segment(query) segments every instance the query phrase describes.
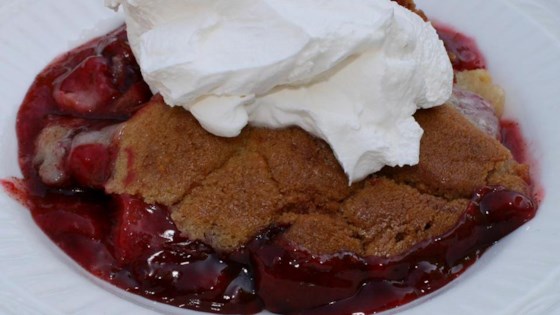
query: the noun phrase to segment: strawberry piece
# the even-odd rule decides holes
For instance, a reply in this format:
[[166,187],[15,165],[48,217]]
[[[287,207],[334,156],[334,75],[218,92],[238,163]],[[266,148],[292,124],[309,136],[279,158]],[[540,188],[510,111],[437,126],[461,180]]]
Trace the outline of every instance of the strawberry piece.
[[117,209],[117,218],[113,230],[114,257],[130,271],[132,276],[143,289],[150,292],[153,297],[162,297],[195,294],[202,303],[210,304],[217,301],[228,303],[223,297],[227,293],[233,299],[244,299],[252,290],[252,284],[248,274],[243,272],[243,265],[235,263],[227,263],[210,247],[198,241],[191,241],[181,236],[175,225],[170,218],[168,210],[160,206],[147,204],[140,199],[126,195],[114,196]]
[[140,81],[135,83],[123,94],[114,102],[112,106],[112,110],[116,113],[126,116],[130,116],[143,106],[145,103],[149,101],[152,95],[151,91],[148,86],[144,81]]
[[109,150],[105,145],[98,143],[81,145],[73,149],[67,161],[67,167],[75,180],[81,185],[93,188],[101,188],[112,173],[112,158]]
[[482,190],[483,195],[484,194],[479,203],[480,211],[486,218],[488,220],[498,226],[504,221],[517,224],[513,226],[509,225],[506,230],[502,232],[504,235],[512,231],[534,217],[534,210],[536,205],[532,199],[517,192],[511,191],[501,188],[495,188],[491,189],[487,188]]
[[120,129],[120,125],[111,125],[99,130],[87,131],[77,134],[72,141],[72,149],[66,163],[66,168],[76,182],[83,186],[93,188],[102,188],[107,180],[112,174],[114,157],[115,136]]
[[79,65],[56,86],[53,92],[53,96],[62,111],[69,113],[76,114],[82,114],[106,112],[110,104],[119,94],[118,90],[114,87],[111,70],[107,60],[104,57],[92,56],[87,58]]
[[[139,67],[127,42],[121,38],[120,40],[104,42],[96,48],[100,55],[92,55],[87,57],[76,66],[70,64],[72,70],[55,81],[52,95],[60,110],[67,114],[99,118],[126,118],[133,114],[140,106],[151,98],[152,94],[148,86],[142,79]],[[126,33],[119,33],[119,37],[126,37]]]
[[466,118],[478,128],[490,136],[498,139],[500,134],[500,124],[499,119],[492,105],[486,100],[480,96],[472,92],[455,87],[454,86],[452,95],[448,102],[461,112]]
[[143,81],[139,67],[123,32],[119,37],[125,37],[120,40],[114,41],[105,46],[102,51],[102,55],[106,58],[111,61],[111,70],[114,86],[118,89],[121,94],[112,107],[112,111],[116,113],[131,115],[143,104],[151,98],[152,94],[147,84]]
[[175,236],[178,232],[174,224],[171,220],[167,209],[156,205],[149,205],[137,198],[126,195],[115,196],[115,202],[117,209],[117,216],[116,223],[114,227],[114,235],[115,257],[122,263],[130,263],[136,260],[147,257],[159,249],[165,243],[172,242]]

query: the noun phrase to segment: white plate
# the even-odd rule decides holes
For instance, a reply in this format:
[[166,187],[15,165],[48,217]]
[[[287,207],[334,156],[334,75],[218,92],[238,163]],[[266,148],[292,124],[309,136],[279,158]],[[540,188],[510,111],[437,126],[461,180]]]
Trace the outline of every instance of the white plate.
[[[431,17],[476,37],[496,79],[508,91],[507,114],[520,122],[539,170],[538,180],[545,190],[545,197],[536,218],[495,246],[459,280],[424,300],[396,310],[406,314],[560,314],[560,256],[557,252],[560,247],[560,208],[560,194],[556,193],[560,187],[560,97],[560,79],[560,45],[524,14],[500,0],[416,0]],[[157,314],[153,309],[167,313],[175,310],[127,295],[91,278],[58,250],[36,227],[26,209],[0,191],[0,314]],[[0,149],[0,178],[20,175],[17,160],[17,148],[14,128],[17,109],[34,76],[58,54],[95,35],[100,35],[120,23],[120,18],[102,6],[102,0],[15,0],[0,11]],[[195,314],[188,311],[179,311],[183,314]]]

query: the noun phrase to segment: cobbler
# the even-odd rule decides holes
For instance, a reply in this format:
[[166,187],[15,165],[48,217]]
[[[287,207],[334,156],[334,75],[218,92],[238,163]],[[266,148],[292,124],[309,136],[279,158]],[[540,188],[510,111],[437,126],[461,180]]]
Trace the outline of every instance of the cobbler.
[[[453,96],[444,106],[416,112],[415,118],[424,130],[419,165],[384,169],[351,186],[328,144],[295,127],[276,130],[247,126],[238,138],[220,138],[205,131],[187,110],[167,106],[160,95],[151,95],[128,44],[124,27],[60,56],[37,76],[22,105],[17,118],[20,163],[24,179],[3,182],[4,186],[23,200],[39,227],[63,250],[87,271],[121,288],[159,302],[208,312],[253,314],[265,309],[273,312],[296,314],[331,314],[370,313],[396,307],[437,290],[459,276],[491,245],[532,218],[536,210],[528,168],[521,153],[509,149],[523,146],[514,124],[499,121],[504,105],[504,92],[493,83],[474,41],[445,27],[439,29],[456,71]],[[414,1],[396,1],[414,11]]]

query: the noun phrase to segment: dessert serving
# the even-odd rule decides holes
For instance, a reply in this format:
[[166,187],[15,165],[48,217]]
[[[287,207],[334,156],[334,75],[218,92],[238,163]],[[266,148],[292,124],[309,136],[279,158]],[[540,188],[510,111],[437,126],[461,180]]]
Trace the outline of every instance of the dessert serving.
[[361,0],[351,9],[337,1],[326,1],[324,7],[314,9],[315,1],[277,1],[210,1],[203,4],[193,1],[172,1],[184,10],[158,8],[158,1],[108,1],[124,7],[127,25],[60,56],[38,75],[19,110],[17,126],[23,180],[4,181],[4,186],[26,204],[39,227],[74,260],[92,274],[123,289],[161,303],[209,312],[254,314],[264,309],[278,313],[332,314],[373,313],[398,306],[435,291],[456,278],[481,256],[485,249],[532,218],[536,210],[529,170],[517,148],[524,146],[514,124],[499,121],[505,103],[503,91],[494,83],[473,40],[445,27],[436,31],[411,1]]

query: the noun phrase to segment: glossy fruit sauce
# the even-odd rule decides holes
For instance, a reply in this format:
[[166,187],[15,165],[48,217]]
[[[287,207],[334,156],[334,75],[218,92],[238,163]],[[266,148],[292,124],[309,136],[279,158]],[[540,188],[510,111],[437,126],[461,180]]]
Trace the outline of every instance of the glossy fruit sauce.
[[[256,313],[264,309],[279,313],[300,314],[350,314],[355,312],[372,313],[402,305],[440,288],[459,276],[491,245],[535,216],[536,206],[530,198],[498,187],[484,187],[475,193],[470,204],[455,227],[443,235],[424,241],[397,257],[358,257],[348,252],[330,256],[314,256],[302,250],[293,248],[283,236],[284,226],[274,226],[264,231],[241,249],[231,253],[218,253],[207,245],[181,236],[164,206],[146,204],[134,196],[105,194],[103,190],[80,185],[79,173],[105,174],[110,165],[110,154],[95,146],[87,147],[68,163],[78,179],[69,180],[54,188],[42,183],[33,162],[37,135],[50,121],[69,119],[83,130],[94,129],[127,120],[151,96],[127,43],[125,30],[121,28],[63,55],[41,72],[30,89],[19,112],[17,124],[20,163],[24,176],[24,181],[3,181],[4,187],[28,206],[37,225],[65,252],[90,273],[125,290],[153,300],[180,307],[218,313]],[[508,145],[522,147],[521,139],[505,136]]]
[[455,70],[460,71],[468,70],[485,69],[486,67],[486,62],[477,45],[474,39],[454,30],[453,28],[441,25],[437,25],[436,27],[438,34],[444,43],[445,47],[448,52],[450,59]]

